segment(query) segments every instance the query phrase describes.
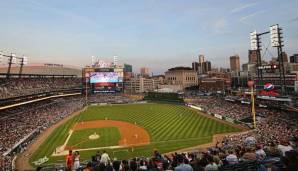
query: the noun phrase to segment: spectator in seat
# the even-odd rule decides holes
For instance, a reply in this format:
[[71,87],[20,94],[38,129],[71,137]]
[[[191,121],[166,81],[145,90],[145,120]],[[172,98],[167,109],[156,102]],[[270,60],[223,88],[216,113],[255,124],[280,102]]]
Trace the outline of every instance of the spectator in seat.
[[238,163],[238,159],[236,155],[234,154],[233,150],[229,150],[228,154],[229,152],[229,154],[226,158],[226,160],[229,165],[233,165]]
[[135,160],[131,160],[130,163],[130,170],[132,171],[136,171],[138,167],[136,161]]
[[250,147],[246,149],[246,151],[242,157],[243,160],[246,161],[252,161],[256,160],[256,155],[255,150],[251,147]]
[[261,145],[257,145],[256,150],[257,148],[256,153],[256,157],[258,161],[262,161],[266,158],[266,154]]
[[289,151],[285,152],[285,157],[283,157],[284,168],[286,168],[283,170],[290,171],[296,171],[298,167],[298,155],[296,151]]
[[75,151],[74,156],[74,161],[73,170],[76,171],[80,168],[80,155],[78,151]]
[[205,171],[218,171],[218,167],[213,158],[213,156],[209,156],[207,157],[208,163],[205,168]]
[[88,162],[87,165],[83,170],[84,171],[91,171],[92,167],[92,163],[90,162]]
[[112,165],[115,171],[119,171],[120,169],[121,162],[116,160],[116,161],[113,162]]
[[110,161],[110,157],[109,156],[104,149],[102,156],[101,154],[101,158],[100,163],[102,163],[106,166]]
[[178,166],[174,168],[174,171],[193,171],[193,169],[189,164],[185,164],[183,155],[179,154],[175,157],[177,158]]
[[99,161],[100,163],[101,155],[100,151],[97,151],[95,158],[95,159],[98,163]]
[[143,159],[142,161],[141,159],[140,164],[139,170],[147,170],[147,166],[145,161]]
[[286,152],[289,151],[293,150],[293,149],[290,145],[288,140],[281,140],[281,143],[277,146],[279,147],[277,147],[281,155],[284,157]]
[[66,161],[67,171],[72,171],[73,167],[73,156],[74,158],[72,151],[73,150],[69,150],[69,153],[66,157]]

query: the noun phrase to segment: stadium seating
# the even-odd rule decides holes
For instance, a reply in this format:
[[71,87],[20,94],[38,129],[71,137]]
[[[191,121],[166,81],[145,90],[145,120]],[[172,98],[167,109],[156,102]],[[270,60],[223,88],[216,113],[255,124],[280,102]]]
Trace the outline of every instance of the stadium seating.
[[32,78],[28,77],[30,78],[12,78],[8,79],[4,78],[0,78],[0,99],[5,99],[15,97],[28,95],[46,92],[53,91],[63,90],[64,89],[81,88],[82,84],[81,82],[81,78],[74,77],[66,78],[39,77]]

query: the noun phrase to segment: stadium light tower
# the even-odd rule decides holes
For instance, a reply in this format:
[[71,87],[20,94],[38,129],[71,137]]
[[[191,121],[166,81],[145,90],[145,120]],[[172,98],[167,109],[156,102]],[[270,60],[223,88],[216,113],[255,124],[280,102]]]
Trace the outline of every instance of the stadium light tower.
[[118,65],[118,56],[114,56],[114,62],[113,63],[115,67]]
[[286,94],[286,90],[285,86],[286,84],[285,80],[285,76],[284,61],[282,51],[283,51],[282,49],[283,45],[284,47],[282,39],[284,37],[280,36],[282,35],[282,28],[280,28],[278,24],[277,24],[270,26],[270,30],[271,46],[277,48],[278,56],[279,67],[280,79],[282,82],[281,87],[283,96],[284,95]]
[[28,58],[24,56],[22,57],[18,57],[13,53],[9,54],[11,55],[6,55],[2,52],[0,50],[0,62],[2,62],[3,57],[9,58],[8,59],[8,68],[6,76],[7,79],[9,79],[11,70],[11,65],[13,64],[17,64],[17,59],[21,60],[19,64],[21,65],[21,67],[19,73],[19,77],[21,76],[22,72],[23,66],[28,64]]
[[9,78],[10,77],[11,65],[16,63],[16,55],[13,53],[11,53],[11,56],[7,56],[5,57],[9,57],[8,64],[7,76],[5,77]]
[[3,57],[3,53],[4,52],[0,51],[0,65],[2,63]]
[[23,55],[23,57],[21,59],[20,64],[19,77],[20,78],[22,74],[23,68],[23,66],[28,64],[28,58],[27,57]]
[[91,66],[93,66],[95,62],[95,57],[93,56],[91,56]]

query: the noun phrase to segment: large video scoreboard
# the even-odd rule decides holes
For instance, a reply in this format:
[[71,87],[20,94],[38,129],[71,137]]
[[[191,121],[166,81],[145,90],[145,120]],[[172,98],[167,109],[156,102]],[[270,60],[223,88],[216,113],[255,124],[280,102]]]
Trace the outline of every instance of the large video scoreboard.
[[119,68],[98,68],[92,67],[94,68],[84,68],[83,73],[84,77],[85,77],[84,81],[88,84],[91,89],[92,93],[109,93],[122,92],[123,90],[123,68],[117,67]]

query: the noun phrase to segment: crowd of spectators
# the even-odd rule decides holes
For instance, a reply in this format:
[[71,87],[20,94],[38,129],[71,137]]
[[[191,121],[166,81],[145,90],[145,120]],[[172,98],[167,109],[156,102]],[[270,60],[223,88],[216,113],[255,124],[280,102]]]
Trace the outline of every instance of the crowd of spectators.
[[160,154],[157,150],[154,150],[152,157],[139,157],[128,160],[123,160],[111,159],[106,151],[101,152],[99,151],[93,156],[92,156],[90,161],[85,161],[85,163],[80,163],[79,158],[79,152],[72,153],[72,151],[66,156],[66,170],[74,171],[144,171],[146,170],[151,171],[158,170],[163,171],[163,170],[186,171],[231,171],[235,170],[242,171],[265,171],[269,170],[274,171],[295,171],[298,167],[297,140],[292,140],[289,144],[289,141],[285,140],[275,145],[264,145],[257,142],[254,138],[249,136],[245,138],[243,142],[238,142],[238,145],[234,144],[236,137],[227,137],[222,141],[217,143],[212,147],[205,150],[182,153],[175,153],[164,155]]
[[198,96],[196,97],[191,99],[190,103],[193,104],[199,105],[205,112],[209,112],[214,114],[218,114],[224,116],[238,120],[251,116],[251,110],[250,106],[246,104],[242,104],[234,102],[226,101],[225,99],[211,96]]
[[[254,131],[254,136],[260,141],[267,144],[273,141],[276,143],[283,137],[288,137],[292,138],[294,137],[298,137],[298,120],[297,113],[293,112],[287,112],[279,110],[272,109],[266,108],[262,108],[256,107],[257,121],[257,127]],[[192,103],[201,106],[205,112],[209,113],[218,114],[227,117],[238,120],[244,118],[250,117],[252,116],[251,112],[250,105],[227,101],[221,98],[215,97],[197,97],[190,102]]]
[[5,99],[15,97],[28,95],[47,92],[52,91],[64,89],[68,89],[81,87],[82,82],[81,78],[76,77],[62,78],[37,77],[33,77],[31,78],[12,78],[8,79],[4,78],[0,78],[0,99]]
[[[63,98],[44,101],[11,109],[1,111],[0,120],[0,168],[5,168],[7,169],[11,167],[11,161],[14,155],[13,153],[3,157],[3,153],[9,151],[17,143],[32,132],[37,130],[41,131],[47,128],[53,124],[69,115],[75,111],[82,109],[84,102],[82,97],[69,97],[67,98]],[[23,143],[21,148],[26,148]],[[29,143],[26,141],[25,145]]]
[[94,94],[88,97],[89,104],[90,103],[106,103],[115,104],[119,103],[120,104],[127,103],[131,103],[142,100],[142,98],[139,98],[135,96],[130,96],[125,94],[119,93],[115,94]]

